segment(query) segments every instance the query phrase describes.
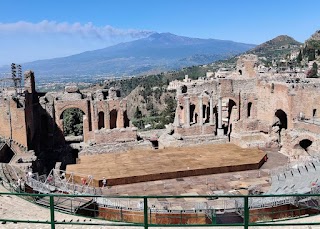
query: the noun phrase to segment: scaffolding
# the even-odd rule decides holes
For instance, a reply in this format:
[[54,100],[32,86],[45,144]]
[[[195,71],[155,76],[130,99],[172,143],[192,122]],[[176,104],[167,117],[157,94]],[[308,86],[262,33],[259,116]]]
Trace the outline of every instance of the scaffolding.
[[1,77],[0,80],[0,86],[1,92],[8,90],[8,88],[13,88],[14,93],[12,93],[16,96],[20,95],[23,93],[22,88],[22,69],[21,65],[17,65],[14,63],[12,63],[11,66],[11,75],[10,73],[4,74],[4,77]]

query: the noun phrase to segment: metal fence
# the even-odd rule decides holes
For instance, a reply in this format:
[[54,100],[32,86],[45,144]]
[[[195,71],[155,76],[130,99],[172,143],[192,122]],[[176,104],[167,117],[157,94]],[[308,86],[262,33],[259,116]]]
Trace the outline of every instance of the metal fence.
[[[249,196],[237,195],[239,196],[230,195],[208,196],[209,195],[197,196],[110,196],[80,195],[44,194],[14,193],[0,193],[0,196],[17,196],[35,201],[41,199],[47,199],[50,216],[46,221],[36,220],[12,218],[1,218],[0,222],[8,222],[34,224],[50,224],[52,229],[58,225],[115,226],[119,227],[124,226],[129,227],[133,226],[146,228],[153,227],[213,227],[240,227],[244,228],[270,226],[281,226],[285,229],[288,225],[300,227],[310,225],[320,225],[320,222],[298,222],[288,221],[288,219],[299,218],[319,214],[320,210],[320,194],[309,194],[301,195],[297,194],[289,195],[263,195]],[[166,199],[168,202],[183,198],[187,201],[189,199],[203,201],[203,199],[230,200],[235,199],[235,202],[242,203],[240,207],[236,204],[227,209],[202,206],[197,209],[184,210],[174,209],[155,209],[151,203],[156,199]],[[56,220],[55,213],[60,210],[57,204],[61,198],[77,199],[77,198],[94,200],[78,207],[74,214],[91,216],[90,220],[80,220],[76,221],[60,220]],[[120,206],[116,207],[107,204],[96,207],[89,207],[89,205],[95,202],[97,198],[118,199],[123,199],[141,202],[140,208],[130,209],[125,209]],[[250,202],[257,198],[261,199],[265,198],[280,199],[288,198],[296,200],[288,205],[258,209],[250,207]]]

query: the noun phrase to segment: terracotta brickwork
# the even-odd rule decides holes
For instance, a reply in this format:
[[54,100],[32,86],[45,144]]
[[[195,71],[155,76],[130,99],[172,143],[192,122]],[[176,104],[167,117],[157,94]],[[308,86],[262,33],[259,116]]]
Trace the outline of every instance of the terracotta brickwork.
[[63,124],[63,112],[70,108],[79,108],[83,113],[83,142],[96,144],[133,141],[137,140],[136,128],[130,127],[130,122],[127,116],[127,104],[126,100],[119,97],[119,92],[113,88],[106,90],[100,90],[93,92],[82,93],[76,86],[67,86],[64,92],[59,92],[38,93],[35,89],[35,77],[33,71],[27,71],[24,75],[24,88],[21,94],[17,90],[8,88],[4,91],[0,93],[0,137],[7,142],[11,142],[18,146],[18,148],[26,151],[30,150],[34,150],[36,156],[47,154],[51,161],[74,161],[69,159],[63,159],[71,156],[67,154],[73,149],[66,147]]
[[[184,85],[177,89],[177,104],[175,122],[175,131],[184,136],[196,136],[204,134],[209,134],[228,137],[231,142],[244,146],[280,147],[284,153],[291,155],[293,148],[300,144],[300,156],[305,156],[312,152],[319,151],[320,117],[320,83],[317,79],[311,80],[300,79],[300,80],[293,79],[285,75],[271,73],[266,78],[266,74],[260,75],[256,69],[257,58],[253,56],[248,56],[239,58],[235,72],[230,72],[230,75],[225,78],[215,78],[202,82],[196,81],[192,84]],[[303,133],[304,138],[300,140],[309,139],[312,143],[309,149],[302,143],[296,142],[296,136]],[[253,136],[250,141],[249,135]],[[208,108],[208,112],[204,111]],[[207,124],[204,120],[208,120]]]

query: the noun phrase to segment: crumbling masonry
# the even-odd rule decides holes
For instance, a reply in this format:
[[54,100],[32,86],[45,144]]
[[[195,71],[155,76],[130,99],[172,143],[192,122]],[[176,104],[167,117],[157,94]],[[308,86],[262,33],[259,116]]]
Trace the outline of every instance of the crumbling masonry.
[[204,81],[195,81],[187,86],[182,84],[177,91],[177,105],[174,125],[175,131],[183,136],[204,136],[215,135],[227,138],[231,142],[243,147],[281,147],[281,151],[295,159],[319,155],[320,145],[320,121],[319,117],[320,107],[320,82],[316,79],[301,78],[294,75],[289,76],[278,74],[258,74],[258,60],[254,55],[240,57],[237,63],[237,69],[224,78],[209,78]]
[[127,107],[126,100],[119,97],[119,92],[112,88],[108,90],[99,90],[93,93],[81,93],[76,86],[68,86],[63,93],[50,92],[45,94],[36,92],[35,87],[34,73],[31,70],[24,73],[24,93],[18,94],[9,88],[1,92],[0,99],[0,105],[1,109],[0,116],[0,134],[1,138],[0,151],[0,160],[3,162],[8,162],[23,158],[29,161],[37,155],[39,165],[34,167],[53,167],[56,161],[60,161],[66,164],[75,162],[75,158],[72,152],[74,149],[70,148],[66,143],[63,131],[63,112],[69,108],[79,108],[83,113],[83,141],[92,144],[98,144],[102,143],[135,141],[137,137],[136,132],[136,128],[130,126],[130,122],[125,111]]

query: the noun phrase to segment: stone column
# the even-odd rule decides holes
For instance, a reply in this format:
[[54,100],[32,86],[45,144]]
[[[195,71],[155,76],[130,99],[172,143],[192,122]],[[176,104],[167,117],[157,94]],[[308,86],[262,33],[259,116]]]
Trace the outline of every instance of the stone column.
[[201,96],[197,97],[199,98],[199,117],[198,115],[199,119],[199,124],[200,126],[203,125],[203,97]]
[[224,135],[224,131],[222,127],[222,99],[223,98],[219,97],[218,102],[218,125],[217,134],[218,136],[222,136]]
[[185,99],[185,107],[184,111],[185,109],[184,124],[186,126],[190,126],[190,98],[188,97],[183,98]]
[[210,125],[214,125],[214,120],[213,105],[213,97],[210,97],[210,108],[209,106],[210,110],[210,121],[209,119]]
[[118,110],[117,119],[117,128],[124,128],[124,111],[121,109]]

